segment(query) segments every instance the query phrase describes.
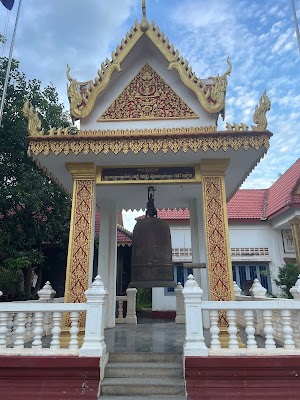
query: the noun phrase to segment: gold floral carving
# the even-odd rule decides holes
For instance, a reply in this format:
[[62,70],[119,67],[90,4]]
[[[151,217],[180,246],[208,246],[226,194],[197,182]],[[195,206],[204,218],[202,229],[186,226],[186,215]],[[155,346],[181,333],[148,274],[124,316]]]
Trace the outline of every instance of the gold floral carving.
[[115,154],[123,153],[127,154],[130,152],[137,154],[141,152],[145,153],[152,152],[155,154],[161,151],[164,153],[171,152],[176,153],[181,150],[185,153],[190,150],[196,152],[200,150],[205,152],[209,150],[217,151],[221,149],[224,151],[231,149],[237,150],[241,148],[245,150],[252,148],[256,150],[262,148],[269,149],[269,135],[249,136],[239,136],[235,137],[229,136],[214,136],[202,137],[185,137],[179,138],[175,137],[165,138],[132,138],[113,140],[99,138],[86,138],[76,139],[76,137],[63,137],[59,140],[55,137],[44,137],[35,139],[31,138],[29,141],[28,151],[36,156],[42,153],[46,155],[53,153],[58,156],[62,151],[65,155],[72,153],[76,155],[82,153],[87,154],[90,152],[97,154],[103,153],[107,154],[111,152]]
[[119,96],[101,116],[97,121],[125,120],[148,119],[196,118],[198,117],[193,110],[178,96],[148,64],[146,64]]
[[29,136],[38,136],[43,135],[43,131],[41,129],[41,121],[38,114],[35,110],[31,103],[27,99],[23,107],[23,112],[24,116],[28,119],[28,130]]
[[[223,176],[202,176],[203,193],[204,201],[204,211],[206,234],[206,242],[208,265],[208,270],[210,293],[210,300],[227,301],[233,300],[232,275],[231,268],[229,244],[229,238],[226,205],[224,178]],[[225,313],[219,313],[219,326],[224,327],[228,325]]]
[[252,130],[255,131],[264,131],[266,128],[268,123],[267,122],[266,113],[270,110],[271,106],[271,103],[267,95],[265,90],[259,101],[259,106],[257,105],[255,109],[255,112],[253,116],[253,122],[258,126],[252,126]]
[[[70,228],[69,249],[68,253],[67,270],[65,293],[65,302],[76,303],[81,303],[86,301],[85,296],[85,292],[88,288],[92,234],[92,226],[94,194],[94,179],[74,179],[72,207],[72,212]],[[84,326],[84,315],[81,314],[79,322],[80,327]]]

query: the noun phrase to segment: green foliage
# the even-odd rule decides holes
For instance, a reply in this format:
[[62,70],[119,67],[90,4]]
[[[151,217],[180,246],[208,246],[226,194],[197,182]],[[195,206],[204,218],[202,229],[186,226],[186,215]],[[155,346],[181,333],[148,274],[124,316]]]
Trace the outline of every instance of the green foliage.
[[[19,69],[19,63],[13,59],[5,104],[2,125],[0,129],[0,268],[4,267],[10,270],[21,269],[24,275],[25,283],[25,293],[29,299],[31,295],[31,278],[33,271],[40,276],[44,263],[43,242],[48,244],[55,243],[66,247],[68,242],[69,221],[70,213],[70,200],[53,181],[46,177],[43,173],[27,155],[27,124],[22,109],[27,97],[39,113],[44,131],[54,127],[65,127],[70,126],[70,120],[63,106],[59,101],[55,87],[51,84],[43,88],[40,81],[35,79],[27,81],[25,76]],[[7,64],[7,59],[1,59],[0,64],[0,93],[2,92]],[[0,281],[0,290],[3,290]]]
[[22,270],[13,270],[4,268],[0,268],[0,280],[1,290],[5,295],[6,298],[15,300],[20,299],[22,299],[23,291],[23,275],[21,271]]
[[150,288],[138,288],[137,291],[137,309],[140,310],[143,308],[151,308],[152,306],[152,289]]
[[284,294],[284,297],[291,298],[293,298],[289,290],[290,290],[292,286],[294,286],[296,281],[297,281],[299,273],[299,269],[297,265],[289,263],[279,268],[278,279],[274,279],[276,285],[280,287]]

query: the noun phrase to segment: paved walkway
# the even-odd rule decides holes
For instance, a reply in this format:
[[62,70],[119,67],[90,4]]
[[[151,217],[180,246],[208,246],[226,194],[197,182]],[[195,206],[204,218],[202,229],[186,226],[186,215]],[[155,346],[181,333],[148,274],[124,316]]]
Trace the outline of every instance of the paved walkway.
[[[171,320],[167,320],[151,319],[151,311],[138,314],[138,325],[124,324],[117,324],[115,328],[105,329],[105,340],[107,347],[107,351],[112,352],[135,352],[182,353],[185,337],[185,324],[176,324]],[[210,330],[204,329],[205,344],[209,347],[210,343]],[[265,338],[258,336],[256,338],[258,347],[264,347]],[[240,329],[240,336],[242,341],[246,344],[246,334],[244,329]]]

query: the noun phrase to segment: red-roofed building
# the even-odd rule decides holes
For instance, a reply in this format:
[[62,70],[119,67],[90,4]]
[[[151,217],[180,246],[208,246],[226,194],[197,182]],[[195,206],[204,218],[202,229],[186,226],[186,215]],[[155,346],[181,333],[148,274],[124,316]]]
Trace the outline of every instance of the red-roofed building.
[[[270,292],[279,293],[279,289],[274,283],[273,278],[277,277],[279,267],[288,262],[296,262],[295,247],[290,222],[295,217],[300,215],[300,158],[269,188],[265,189],[248,189],[238,190],[227,204],[233,274],[234,279],[242,289],[246,290],[256,276]],[[160,209],[157,216],[167,221],[170,226],[172,240],[175,281],[181,281],[186,279],[189,269],[183,267],[183,262],[187,266],[192,260],[192,243],[190,223],[190,211],[186,209]],[[175,309],[175,299],[171,289],[153,288],[153,310],[161,311]]]

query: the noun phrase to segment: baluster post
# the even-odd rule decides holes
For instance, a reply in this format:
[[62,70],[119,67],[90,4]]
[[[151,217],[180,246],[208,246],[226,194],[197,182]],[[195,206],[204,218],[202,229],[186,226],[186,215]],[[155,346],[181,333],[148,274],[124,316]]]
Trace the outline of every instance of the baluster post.
[[228,344],[229,349],[238,349],[239,347],[238,341],[237,338],[237,334],[238,330],[236,324],[236,311],[234,310],[228,310],[227,313],[227,318],[229,326],[228,325],[229,342],[229,346]]
[[0,348],[6,348],[7,341],[6,337],[8,328],[7,327],[7,326],[9,315],[7,312],[0,312]]
[[33,324],[33,313],[29,312],[27,315],[25,326],[25,337],[26,339],[30,339],[32,338]]
[[53,312],[52,320],[53,319],[52,329],[51,334],[52,332],[52,339],[50,344],[50,348],[53,349],[60,349],[60,335],[61,331],[62,313],[60,312]]
[[107,293],[104,286],[103,282],[100,276],[96,276],[92,285],[85,293],[87,300],[87,304],[86,323],[84,341],[79,353],[80,356],[88,356],[101,357],[106,354],[106,345],[104,339],[104,319],[103,317]]
[[250,349],[255,349],[257,348],[257,344],[255,338],[255,330],[253,322],[254,320],[253,310],[244,310],[244,316],[246,324],[245,330],[247,335],[247,348]]
[[202,310],[201,306],[203,291],[199,286],[192,275],[189,275],[186,282],[182,293],[184,297],[185,309],[185,314],[186,334],[184,348],[184,356],[208,356],[208,350],[205,343],[203,333]]
[[[38,294],[39,300],[41,302],[48,303],[52,303],[56,292],[52,287],[50,282],[48,280],[43,287],[43,288],[39,290],[37,294]],[[46,336],[49,332],[51,327],[52,320],[51,317],[51,313],[46,312],[48,313],[44,313],[43,326],[43,331],[44,329]]]
[[128,324],[137,324],[136,307],[136,301],[137,289],[135,288],[129,288],[126,290],[127,298],[127,310],[125,323]]
[[34,330],[34,339],[32,343],[32,348],[39,349],[43,348],[42,347],[42,340],[41,340],[43,332],[43,323],[44,313],[42,312],[35,312],[34,321],[35,325]]
[[13,322],[15,314],[13,313],[9,313],[8,317],[7,326],[7,334],[6,332],[7,340],[8,344],[12,343],[11,342],[12,337],[13,333],[13,327],[14,323]]
[[289,349],[293,349],[295,348],[295,344],[293,338],[293,330],[291,326],[291,314],[290,310],[285,309],[287,310],[281,310],[282,325],[282,329],[284,342],[284,348]]
[[219,317],[219,313],[218,310],[210,310],[210,314],[209,312],[210,318],[210,322],[211,328],[210,326],[211,338],[211,349],[220,349],[221,347],[220,341],[219,338],[219,334],[220,330],[218,326]]
[[18,312],[16,315],[15,319],[16,321],[16,326],[15,335],[16,335],[14,343],[14,348],[24,348],[24,339],[25,329],[26,317],[26,313],[24,312]]
[[175,323],[182,324],[186,323],[185,322],[184,303],[184,299],[182,293],[183,287],[181,283],[182,282],[178,282],[176,288],[175,287],[176,305],[176,312]]
[[266,339],[265,344],[265,348],[268,349],[275,349],[276,347],[274,339],[273,340],[274,329],[272,325],[272,311],[270,310],[263,310],[264,330]]
[[71,323],[70,332],[70,336],[69,349],[72,350],[77,350],[78,348],[78,337],[79,329],[78,325],[79,317],[80,313],[76,311],[72,311],[71,313],[70,311],[70,319]]

